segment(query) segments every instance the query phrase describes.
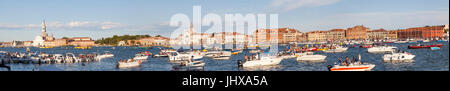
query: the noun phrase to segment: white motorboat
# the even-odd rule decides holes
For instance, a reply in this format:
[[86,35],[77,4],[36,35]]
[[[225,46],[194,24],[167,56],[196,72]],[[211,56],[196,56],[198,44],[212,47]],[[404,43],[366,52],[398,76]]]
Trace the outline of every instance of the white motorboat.
[[7,52],[1,51],[0,52],[0,64],[4,64],[9,63],[11,59],[9,59],[11,58],[7,56]]
[[206,64],[202,61],[185,61],[185,63],[181,65],[184,65],[182,66],[193,67],[202,67]]
[[375,67],[375,65],[373,64],[364,64],[359,62],[357,63],[351,63],[348,65],[340,65],[328,66],[328,69],[331,71],[369,71]]
[[408,43],[408,41],[396,41],[393,43]]
[[329,53],[338,53],[347,51],[349,49],[346,47],[339,47],[341,46],[334,48],[336,49],[331,49],[325,50],[322,52]]
[[130,59],[125,62],[119,62],[117,63],[117,67],[121,68],[125,68],[134,67],[140,66],[141,62],[141,60],[138,60],[134,61]]
[[222,60],[227,60],[231,57],[232,53],[229,51],[220,51],[220,53],[213,56],[213,59]]
[[114,54],[107,52],[106,53],[99,55],[95,57],[97,60],[101,60],[101,59],[114,57]]
[[169,54],[169,61],[185,61],[193,59],[196,60],[201,59],[204,57],[201,55],[197,55],[190,53],[185,53],[173,52]]
[[295,54],[287,54],[289,55],[284,55],[280,56],[284,59],[288,59],[295,58],[297,57],[297,54],[293,55]]
[[273,56],[262,56],[264,57],[260,57],[262,58],[258,60],[253,60],[244,62],[242,65],[244,67],[252,67],[259,66],[274,65],[278,65],[283,59],[284,58]]
[[205,57],[213,57],[221,54],[223,52],[219,51],[208,51],[205,55]]
[[153,57],[168,57],[171,52],[178,52],[176,50],[170,49],[165,49],[167,50],[162,50],[157,54],[153,55]]
[[81,62],[81,59],[77,57],[72,53],[66,53],[65,59],[65,63],[74,63]]
[[396,53],[392,52],[389,54],[387,54],[383,56],[383,61],[386,62],[413,62],[413,57],[414,59],[415,55],[413,55],[410,53],[405,52],[401,53]]
[[398,47],[388,46],[380,46],[376,47],[368,48],[368,52],[371,53],[388,53],[396,50],[397,48]]
[[64,60],[64,56],[61,54],[54,54],[53,57],[53,62],[56,63],[62,63]]
[[304,53],[302,54],[304,55],[299,55],[299,57],[297,57],[297,61],[305,61],[320,62],[325,62],[325,60],[327,56],[321,55],[314,55],[313,52],[306,52]]
[[227,60],[231,57],[232,53],[229,51],[221,51],[217,54],[213,55],[213,57],[211,58],[218,60]]
[[148,58],[149,57],[144,54],[136,54],[134,58],[132,59],[137,60],[147,60]]

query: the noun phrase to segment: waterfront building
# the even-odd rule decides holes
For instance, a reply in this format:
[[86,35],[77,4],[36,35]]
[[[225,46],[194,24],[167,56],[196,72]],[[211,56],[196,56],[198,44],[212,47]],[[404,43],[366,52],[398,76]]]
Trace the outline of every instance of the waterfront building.
[[311,31],[313,32],[308,32],[308,41],[312,41],[317,42],[327,41],[327,37],[328,31]]
[[431,26],[419,27],[404,29],[399,30],[398,37],[398,38],[403,39],[426,39],[441,38],[443,37],[445,25],[440,25],[442,26]]
[[296,38],[298,38],[297,36],[301,35],[301,32],[295,29],[284,28],[280,28],[282,29],[279,29],[281,33],[279,34],[282,34],[282,39],[281,43],[286,43],[297,42],[300,41]]
[[390,30],[392,31],[388,31],[388,39],[397,39],[398,37],[398,31],[400,30]]
[[346,36],[345,30],[343,29],[333,29],[329,31],[328,31],[326,36],[328,40],[338,41],[343,40],[345,40]]
[[170,42],[169,38],[163,37],[145,37],[147,38],[142,38],[138,40],[135,41],[138,41],[134,43],[140,42],[138,43],[142,46],[168,46],[169,44],[169,40]]
[[255,41],[254,43],[258,44],[261,43],[279,43],[284,44],[282,43],[296,42],[297,36],[298,34],[296,33],[300,33],[299,31],[295,29],[285,28],[279,28],[277,29],[257,29],[253,34],[253,41]]
[[23,46],[28,46],[26,47],[33,46],[33,41],[24,41],[23,44]]
[[220,32],[218,33],[212,33],[211,36],[206,40],[208,40],[208,44],[244,44],[246,42],[246,38],[249,36],[236,32]]
[[444,36],[445,38],[449,38],[450,34],[449,36],[449,30],[448,32],[449,28],[448,24],[446,24],[444,28]]
[[308,41],[308,37],[307,33],[300,33],[302,32],[298,33],[297,33],[296,37],[297,36],[296,40],[298,40],[298,42],[307,42]]
[[370,31],[370,29],[365,27],[362,25],[358,26],[357,26],[350,28],[349,27],[346,31],[346,39],[351,40],[363,40],[368,39],[365,37],[367,37],[366,35],[367,31]]
[[67,43],[70,45],[76,46],[83,47],[95,46],[95,41],[93,40],[89,37],[72,37],[74,38],[70,38]]
[[376,30],[368,31],[367,34],[366,33],[368,39],[377,40],[389,39],[388,38],[388,36],[389,32],[383,29],[378,29]]

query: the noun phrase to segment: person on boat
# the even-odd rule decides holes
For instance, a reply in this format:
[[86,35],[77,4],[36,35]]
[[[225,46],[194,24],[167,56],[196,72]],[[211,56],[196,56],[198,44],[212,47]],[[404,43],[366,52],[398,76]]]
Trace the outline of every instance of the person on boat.
[[194,56],[192,54],[190,62],[193,62],[194,60]]
[[245,53],[244,55],[244,61],[245,63],[248,59],[247,55]]
[[343,62],[342,65],[344,66],[348,66],[349,58],[347,56],[346,58]]
[[343,59],[342,61],[342,58],[338,58],[339,63],[342,63]]

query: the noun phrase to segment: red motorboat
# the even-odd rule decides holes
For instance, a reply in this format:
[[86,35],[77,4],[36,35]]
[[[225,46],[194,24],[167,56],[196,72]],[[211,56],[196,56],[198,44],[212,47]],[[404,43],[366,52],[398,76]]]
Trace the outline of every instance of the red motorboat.
[[441,47],[444,45],[442,44],[436,44],[432,45],[421,45],[413,46],[409,45],[408,48],[411,49],[417,49],[426,48],[437,47]]
[[374,46],[370,45],[362,45],[359,47],[364,48],[372,48]]
[[319,49],[317,48],[308,48],[307,51],[317,51]]

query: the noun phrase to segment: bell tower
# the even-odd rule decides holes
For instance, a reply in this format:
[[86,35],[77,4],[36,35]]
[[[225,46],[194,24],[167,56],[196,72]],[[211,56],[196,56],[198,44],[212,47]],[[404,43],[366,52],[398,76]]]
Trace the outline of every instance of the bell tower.
[[45,18],[42,23],[42,37],[47,37],[49,35],[46,33],[46,29]]

